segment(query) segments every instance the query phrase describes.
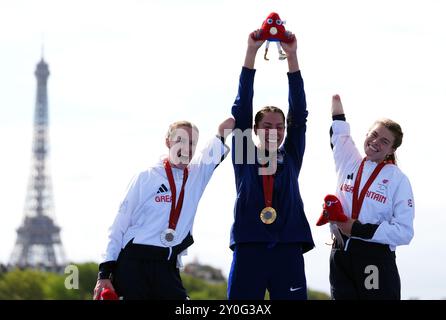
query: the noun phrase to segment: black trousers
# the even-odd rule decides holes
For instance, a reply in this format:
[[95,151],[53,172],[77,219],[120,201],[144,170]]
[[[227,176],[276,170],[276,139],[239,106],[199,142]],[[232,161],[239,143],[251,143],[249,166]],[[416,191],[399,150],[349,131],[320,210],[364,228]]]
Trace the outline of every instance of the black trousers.
[[187,300],[188,296],[182,282],[179,271],[176,265],[177,259],[177,254],[183,250],[188,246],[186,242],[193,241],[189,235],[182,244],[174,248],[170,254],[169,248],[163,248],[149,245],[133,244],[131,240],[120,253],[117,262],[116,267],[113,273],[113,285],[118,295],[124,299],[129,300],[146,300],[150,299],[163,300]]
[[355,239],[350,239],[346,250],[334,247],[332,249],[330,257],[330,273],[331,295],[333,300],[400,300],[400,295],[401,287],[399,274],[397,269],[395,252],[391,251],[388,245],[373,243]]

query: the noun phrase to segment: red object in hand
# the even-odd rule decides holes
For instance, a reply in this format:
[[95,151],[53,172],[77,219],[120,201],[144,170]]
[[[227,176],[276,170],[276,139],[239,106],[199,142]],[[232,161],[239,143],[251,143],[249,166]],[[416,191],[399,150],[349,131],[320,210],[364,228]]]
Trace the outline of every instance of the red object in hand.
[[119,298],[115,291],[107,288],[103,290],[102,290],[100,295],[99,300],[119,300]]
[[289,37],[288,33],[285,29],[283,20],[281,20],[278,14],[274,12],[271,12],[261,26],[259,38],[254,40],[259,40],[278,41],[286,43],[292,42],[292,38]]
[[323,211],[316,224],[317,226],[321,226],[329,222],[329,221],[333,221],[346,222],[348,219],[343,210],[342,205],[339,199],[334,195],[327,195],[324,199]]

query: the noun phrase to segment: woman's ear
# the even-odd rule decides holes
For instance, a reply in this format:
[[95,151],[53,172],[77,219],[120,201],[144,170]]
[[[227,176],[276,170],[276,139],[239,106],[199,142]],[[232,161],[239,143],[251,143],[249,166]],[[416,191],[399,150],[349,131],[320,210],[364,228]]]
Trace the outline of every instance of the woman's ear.
[[170,142],[168,138],[166,138],[165,141],[165,143],[168,149],[169,148],[170,150]]

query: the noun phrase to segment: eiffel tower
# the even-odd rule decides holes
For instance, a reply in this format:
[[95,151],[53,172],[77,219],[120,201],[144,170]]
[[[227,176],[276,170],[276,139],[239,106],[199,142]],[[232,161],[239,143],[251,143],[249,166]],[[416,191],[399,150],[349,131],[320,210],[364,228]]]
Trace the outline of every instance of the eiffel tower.
[[37,89],[34,120],[34,132],[32,152],[32,163],[24,209],[24,219],[21,225],[17,230],[17,239],[11,257],[9,267],[31,268],[49,271],[61,271],[66,262],[63,248],[60,237],[60,229],[53,220],[53,200],[51,178],[48,168],[48,107],[47,82],[49,75],[49,68],[42,55],[41,59],[36,68],[35,73],[37,80]]

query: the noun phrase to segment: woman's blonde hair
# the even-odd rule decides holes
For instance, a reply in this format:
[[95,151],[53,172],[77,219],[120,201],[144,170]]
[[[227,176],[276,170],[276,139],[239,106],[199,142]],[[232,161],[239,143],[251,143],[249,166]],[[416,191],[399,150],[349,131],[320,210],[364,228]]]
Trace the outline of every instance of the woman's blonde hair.
[[199,131],[197,127],[192,123],[188,121],[182,120],[183,121],[178,121],[171,124],[170,125],[166,134],[166,138],[169,139],[172,135],[177,127],[187,127],[192,129],[196,131],[197,135],[199,132]]

